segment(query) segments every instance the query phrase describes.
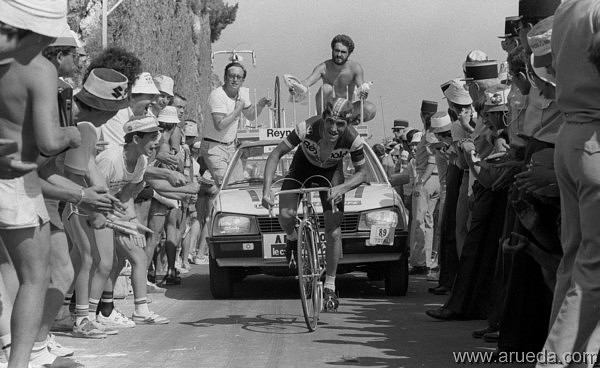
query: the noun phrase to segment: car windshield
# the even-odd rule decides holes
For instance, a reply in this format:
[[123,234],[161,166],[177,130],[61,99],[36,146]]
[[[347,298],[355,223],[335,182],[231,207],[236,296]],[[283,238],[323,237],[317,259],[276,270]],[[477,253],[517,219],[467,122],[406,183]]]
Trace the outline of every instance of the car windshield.
[[[264,170],[269,153],[277,146],[273,145],[242,147],[237,151],[232,161],[232,164],[224,181],[223,189],[227,189],[254,186],[262,186],[264,179]],[[376,159],[370,148],[365,148],[366,163],[365,168],[367,176],[367,182],[372,183],[385,183],[385,176],[374,163]],[[278,165],[273,183],[287,175],[295,150],[283,156]],[[350,177],[354,172],[354,167],[350,159],[350,155],[346,155],[343,161],[343,170],[345,178]]]

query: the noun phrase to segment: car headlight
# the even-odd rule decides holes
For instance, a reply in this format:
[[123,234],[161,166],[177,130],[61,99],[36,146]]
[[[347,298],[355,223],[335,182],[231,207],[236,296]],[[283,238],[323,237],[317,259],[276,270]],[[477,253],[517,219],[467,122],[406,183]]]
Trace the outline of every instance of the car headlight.
[[360,219],[358,229],[360,231],[367,231],[371,229],[371,226],[376,225],[390,227],[396,227],[398,223],[398,214],[395,210],[391,209],[381,209],[383,210],[378,210],[367,212],[362,213]]
[[254,217],[230,214],[218,214],[213,223],[213,235],[250,234],[258,234],[258,230],[256,221]]

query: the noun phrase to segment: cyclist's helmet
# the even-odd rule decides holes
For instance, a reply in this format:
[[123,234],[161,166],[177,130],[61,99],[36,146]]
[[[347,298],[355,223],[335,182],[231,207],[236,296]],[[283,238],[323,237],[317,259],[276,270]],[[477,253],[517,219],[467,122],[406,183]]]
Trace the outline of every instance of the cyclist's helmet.
[[348,122],[352,121],[353,115],[353,107],[352,103],[348,100],[344,98],[334,98],[329,100],[328,101],[323,115],[325,118],[329,117],[346,120]]

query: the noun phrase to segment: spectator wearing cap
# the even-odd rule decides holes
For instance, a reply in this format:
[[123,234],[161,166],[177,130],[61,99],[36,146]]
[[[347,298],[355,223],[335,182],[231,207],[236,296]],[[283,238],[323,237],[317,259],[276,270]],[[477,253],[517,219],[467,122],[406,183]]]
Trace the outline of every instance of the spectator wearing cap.
[[[76,276],[75,287],[76,298],[75,323],[71,323],[74,336],[82,338],[101,338],[106,336],[104,327],[96,324],[96,308],[113,265],[114,249],[111,235],[102,230],[92,231],[91,227],[100,228],[106,224],[106,218],[100,213],[90,213],[86,219],[73,215],[78,210],[70,205],[63,213],[63,220],[67,233],[77,247],[79,256],[80,270]],[[95,162],[96,152],[95,147],[98,140],[97,129],[120,110],[128,106],[127,90],[128,80],[124,75],[111,69],[97,68],[91,70],[86,79],[82,89],[74,98],[79,108],[75,120],[82,137],[82,146],[66,152],[64,164],[65,174],[75,182],[85,187],[92,185],[106,187],[106,180],[98,175],[90,175],[89,173],[98,173]],[[100,259],[94,259],[94,255],[100,255]]]
[[[494,270],[500,237],[502,233],[504,216],[504,209],[506,205],[506,189],[492,190],[491,185],[494,180],[487,180],[481,167],[480,158],[472,141],[467,139],[460,146],[472,175],[475,179],[472,187],[473,193],[473,203],[470,215],[470,223],[461,253],[457,273],[449,299],[442,308],[426,311],[428,315],[436,319],[451,320],[460,318],[469,319],[487,318],[492,312],[495,301],[491,292]],[[508,94],[508,86],[498,84],[483,92],[486,97],[483,105],[488,107],[481,110],[481,122],[491,119],[489,113],[495,113],[496,109],[503,111],[507,110],[506,103],[506,98]],[[504,126],[502,118],[504,114],[500,113],[499,124]]]
[[[412,274],[427,274],[429,269],[433,268],[432,259],[432,251],[434,231],[434,212],[439,199],[439,191],[440,187],[438,173],[434,155],[430,145],[427,141],[427,135],[434,135],[430,132],[425,132],[421,136],[416,148],[414,149],[415,165],[417,174],[413,190],[412,199],[412,223],[410,239],[410,255],[409,264],[411,268],[409,272]],[[412,140],[415,141],[414,135]]]
[[502,39],[501,44],[502,49],[507,53],[512,52],[519,44],[519,33],[518,29],[520,20],[520,16],[510,16],[505,18],[505,26],[504,35],[497,37]]
[[437,102],[428,100],[422,100],[420,112],[420,117],[422,122],[424,126],[424,131],[428,131],[430,126],[430,120],[431,116],[437,112],[438,105]]
[[160,93],[155,99],[152,103],[152,107],[149,111],[156,116],[167,106],[169,105],[172,100],[174,96],[174,80],[170,77],[163,75],[158,75],[153,78],[155,84]]
[[400,119],[396,119],[393,123],[394,124],[392,128],[396,142],[401,143],[401,136],[405,129],[409,127],[409,122],[405,120]]
[[[522,223],[518,214],[512,207],[506,209],[504,238],[512,240],[505,242],[505,248],[518,247],[523,251],[504,253],[503,271],[505,282],[502,288],[494,286],[494,290],[501,290],[500,299],[505,301],[496,304],[497,323],[495,327],[500,326],[498,348],[505,351],[539,351],[544,343],[550,316],[552,289],[554,285],[554,277],[547,278],[543,275],[555,275],[558,259],[561,253],[558,233],[555,225],[559,220],[559,211],[557,198],[546,197],[540,202],[541,188],[556,187],[556,177],[552,171],[553,165],[545,163],[543,170],[539,163],[526,167],[524,171],[515,175],[514,170],[509,171],[510,178],[514,176],[515,187],[520,190],[509,191],[509,203],[526,200],[530,205],[530,215],[535,216],[539,219],[534,225],[529,221]],[[564,119],[560,112],[556,117],[561,122],[549,122],[537,132],[540,138],[530,139],[525,154],[521,156],[533,163],[539,161],[535,155],[549,150],[553,157],[553,145],[556,132]],[[547,259],[555,259],[551,266],[545,261],[539,262],[532,249],[547,255]],[[543,20],[531,29],[530,35],[545,24]],[[534,56],[537,49],[534,41],[532,49]],[[489,321],[489,326],[494,326],[493,321]],[[536,84],[543,83],[540,79]],[[541,32],[549,36],[548,32]],[[540,232],[545,235],[539,237]]]
[[[142,189],[145,171],[148,166],[148,159],[156,148],[160,135],[160,128],[156,118],[148,116],[133,117],[123,125],[125,146],[117,146],[102,152],[96,157],[96,163],[108,186],[110,193],[118,197],[125,206],[125,217],[134,224],[139,224],[133,203],[137,192]],[[127,260],[132,264],[131,278],[134,299],[134,311],[128,324],[122,323],[120,327],[132,327],[136,324],[145,324],[156,325],[169,323],[169,320],[149,310],[148,306],[146,282],[147,262],[145,250],[146,236],[138,231],[133,234],[123,233],[116,229],[104,229],[103,231],[112,234],[114,238],[114,246],[119,250],[115,253],[117,261],[113,265],[111,274],[113,277],[111,285],[115,285],[116,280]],[[112,316],[118,313],[113,307],[108,310],[103,307],[96,318],[100,323],[113,322]],[[109,287],[104,293],[112,292]]]
[[134,116],[145,115],[148,106],[160,93],[155,85],[151,75],[147,72],[142,72],[135,80],[132,85],[129,97],[129,104],[99,128],[100,139],[106,143],[106,149],[111,148],[114,146],[123,146],[125,142],[123,128],[124,124]]
[[[600,147],[599,135],[600,107],[597,102],[600,97],[600,76],[595,66],[588,57],[599,54],[600,49],[596,40],[600,26],[600,5],[597,1],[585,0],[574,1],[568,0],[559,5],[554,16],[551,45],[556,76],[556,104],[565,115],[566,121],[561,128],[556,139],[555,166],[561,196],[561,237],[563,257],[556,274],[556,285],[550,322],[551,327],[543,349],[547,353],[560,355],[578,353],[596,354],[600,343],[597,328],[599,320],[597,309],[600,304],[600,293],[597,288],[600,271],[597,263],[600,258],[600,232],[595,219],[599,216],[600,205],[597,194],[600,190],[597,178],[600,161],[595,147]],[[537,367],[546,367],[551,365],[540,362]]]
[[529,74],[531,80],[547,103],[543,107],[542,119],[540,123],[540,127],[533,133],[533,138],[539,141],[554,144],[560,128],[563,124],[565,120],[564,115],[559,109],[555,101],[556,81],[552,67],[551,38],[554,15],[539,22],[532,28],[528,34],[528,40],[532,53],[530,60],[531,71]]
[[456,240],[457,257],[461,257],[460,256],[467,232],[467,223],[469,215],[468,205],[467,207],[469,188],[469,167],[465,159],[462,144],[470,139],[474,132],[475,124],[473,120],[473,114],[472,99],[465,82],[458,79],[452,81],[444,93],[445,97],[447,98],[450,109],[457,116],[457,120],[453,122],[451,127],[452,143],[449,153],[449,165],[446,177],[446,202],[456,211],[455,216],[456,222],[454,225],[449,219],[447,231],[451,232],[454,231],[456,235],[446,234],[446,241]]
[[271,100],[264,97],[257,102],[256,109],[252,108],[248,88],[242,86],[246,76],[247,72],[243,65],[237,62],[227,64],[224,71],[224,84],[210,93],[208,100],[212,119],[207,120],[203,130],[202,156],[204,156],[210,173],[219,186],[222,182],[226,169],[234,154],[239,122],[242,115],[249,120],[255,120],[265,107],[271,105]]
[[444,220],[443,215],[445,203],[446,191],[446,179],[449,160],[447,149],[451,140],[451,134],[450,130],[452,123],[449,115],[445,112],[436,112],[431,118],[430,134],[426,135],[427,142],[431,147],[434,154],[440,185],[439,201],[437,206],[433,247],[433,253],[438,265],[430,273],[428,281],[439,281],[440,255],[441,248],[442,228]]
[[436,138],[447,146],[446,151],[448,162],[445,178],[446,182],[446,193],[444,206],[440,206],[441,212],[439,261],[440,269],[438,287],[429,288],[429,292],[440,295],[446,295],[451,289],[458,265],[459,252],[462,247],[466,233],[468,212],[467,205],[458,201],[462,189],[466,198],[468,175],[468,169],[464,160],[460,160],[458,144],[461,140],[466,139],[473,130],[472,119],[472,100],[467,90],[464,82],[459,79],[454,79],[443,83],[440,87],[448,103],[448,117],[453,121],[450,125],[450,130],[436,134]]
[[389,180],[394,173],[395,169],[395,165],[392,158],[386,151],[385,147],[382,144],[378,143],[373,146],[373,150],[383,167]]
[[[408,162],[405,170],[401,174],[409,179],[406,182],[403,186],[403,200],[406,208],[410,211],[412,211],[412,197],[415,180],[417,174],[414,156],[416,152],[416,149],[422,137],[422,133],[416,129],[410,129],[406,134],[404,141],[406,142],[408,155]],[[412,216],[410,216],[409,222],[412,223]]]

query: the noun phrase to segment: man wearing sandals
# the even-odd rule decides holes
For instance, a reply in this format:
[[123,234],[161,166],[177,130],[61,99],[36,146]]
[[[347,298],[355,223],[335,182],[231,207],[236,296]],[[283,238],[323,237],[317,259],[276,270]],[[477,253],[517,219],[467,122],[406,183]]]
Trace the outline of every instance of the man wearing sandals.
[[[324,305],[327,310],[336,310],[339,304],[335,290],[335,280],[338,261],[341,255],[342,241],[340,225],[343,217],[344,205],[344,194],[360,185],[365,179],[363,168],[365,161],[363,148],[364,142],[356,130],[350,124],[354,117],[352,104],[348,99],[338,98],[328,101],[323,115],[310,118],[298,124],[293,132],[288,135],[269,155],[265,168],[262,205],[266,208],[272,208],[274,204],[271,186],[276,169],[281,158],[297,146],[287,177],[282,186],[282,190],[296,189],[303,185],[307,187],[312,185],[323,186],[331,186],[330,194],[320,193],[325,220],[326,252],[327,267],[324,288]],[[295,263],[291,253],[296,253],[298,235],[295,228],[295,221],[298,205],[298,194],[281,195],[279,221],[287,236],[286,258],[292,268]],[[349,153],[355,170],[353,175],[345,182],[342,170],[343,158]],[[335,203],[338,211],[334,214],[330,201]]]

